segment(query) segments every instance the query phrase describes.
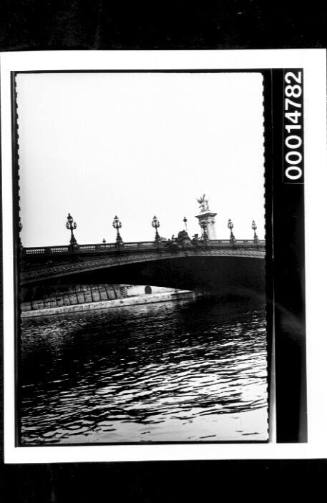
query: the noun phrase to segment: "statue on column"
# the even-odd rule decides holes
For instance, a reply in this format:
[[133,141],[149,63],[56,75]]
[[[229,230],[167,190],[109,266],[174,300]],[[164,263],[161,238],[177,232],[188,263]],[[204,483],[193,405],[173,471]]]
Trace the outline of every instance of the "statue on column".
[[210,211],[209,209],[208,198],[207,200],[204,193],[199,199],[196,200],[198,201],[200,208],[200,210],[203,214],[203,212]]
[[216,239],[215,222],[215,218],[217,213],[210,211],[209,206],[208,199],[204,193],[197,201],[200,207],[200,214],[195,216],[198,218],[198,222],[201,228],[202,234],[202,240],[207,241]]

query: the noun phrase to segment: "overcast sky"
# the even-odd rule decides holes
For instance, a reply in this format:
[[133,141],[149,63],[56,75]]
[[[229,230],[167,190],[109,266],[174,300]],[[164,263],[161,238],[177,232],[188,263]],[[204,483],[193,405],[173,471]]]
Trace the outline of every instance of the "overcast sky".
[[264,237],[264,148],[262,76],[254,73],[212,74],[94,73],[49,74],[21,74],[17,76],[21,215],[23,225],[22,240],[24,246],[58,245],[68,243],[70,236],[65,226],[67,213],[71,213],[77,223],[76,238],[80,244],[115,240],[115,231],[111,224],[116,213],[122,221],[121,235],[125,241],[151,240],[155,234],[150,222],[155,214],[160,219],[159,233],[168,238],[183,228],[183,216],[188,217],[188,230],[191,235],[201,232],[195,215],[199,213],[197,198],[206,193],[211,210],[217,212],[216,233],[218,238],[228,238],[227,219],[234,221],[234,233],[237,238],[252,238],[251,221],[256,220],[260,239]]

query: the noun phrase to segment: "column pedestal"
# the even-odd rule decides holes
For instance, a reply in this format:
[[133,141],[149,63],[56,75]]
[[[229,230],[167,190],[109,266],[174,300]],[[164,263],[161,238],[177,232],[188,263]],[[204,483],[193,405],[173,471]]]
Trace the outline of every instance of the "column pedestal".
[[218,214],[210,211],[206,211],[196,216],[199,220],[199,224],[202,230],[202,237],[207,239],[209,240],[213,240],[217,239],[216,235],[215,224],[215,216]]

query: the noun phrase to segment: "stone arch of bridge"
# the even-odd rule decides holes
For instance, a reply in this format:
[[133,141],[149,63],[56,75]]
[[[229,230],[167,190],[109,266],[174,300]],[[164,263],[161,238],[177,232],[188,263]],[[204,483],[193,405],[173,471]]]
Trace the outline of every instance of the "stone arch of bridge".
[[83,269],[83,262],[78,269],[71,271],[66,266],[61,273],[58,268],[55,274],[42,277],[42,274],[37,275],[34,281],[26,282],[25,288],[31,288],[39,285],[72,284],[97,284],[101,283],[147,285],[184,289],[200,290],[220,294],[262,295],[265,290],[265,264],[264,255],[257,255],[242,256],[232,255],[218,256],[211,255],[193,256],[174,256],[148,260],[125,263],[109,264],[104,261],[101,267],[96,261],[93,266],[88,263]]

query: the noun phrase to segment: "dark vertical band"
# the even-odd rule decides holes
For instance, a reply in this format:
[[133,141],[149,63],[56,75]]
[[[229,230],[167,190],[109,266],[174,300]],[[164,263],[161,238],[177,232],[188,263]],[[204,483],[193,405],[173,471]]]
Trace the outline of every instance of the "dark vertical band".
[[[285,160],[285,146],[287,133],[285,129],[285,70],[273,70],[271,74],[272,84],[271,90],[272,112],[272,154],[273,158],[272,189],[273,250],[274,310],[276,365],[276,418],[277,442],[307,442],[306,395],[305,288],[304,267],[305,263],[304,248],[304,190],[303,177],[296,183],[289,183],[285,178],[285,169],[287,164]],[[303,102],[300,111],[303,115]],[[289,70],[296,72],[303,72],[300,70]]]

